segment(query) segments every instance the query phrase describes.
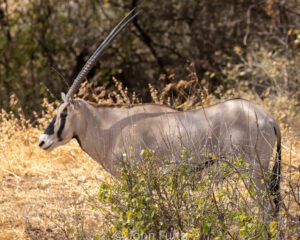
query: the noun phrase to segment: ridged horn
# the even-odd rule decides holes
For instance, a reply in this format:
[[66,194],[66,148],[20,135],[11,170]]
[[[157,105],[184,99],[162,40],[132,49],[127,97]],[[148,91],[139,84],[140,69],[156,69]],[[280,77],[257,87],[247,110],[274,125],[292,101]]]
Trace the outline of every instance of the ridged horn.
[[66,95],[65,99],[68,100],[73,97],[73,95],[77,92],[80,87],[80,85],[94,65],[105,49],[114,39],[127,25],[130,22],[140,13],[138,12],[137,12],[135,8],[129,12],[114,28],[104,40],[98,47],[86,63],[75,79],[72,85],[69,89]]

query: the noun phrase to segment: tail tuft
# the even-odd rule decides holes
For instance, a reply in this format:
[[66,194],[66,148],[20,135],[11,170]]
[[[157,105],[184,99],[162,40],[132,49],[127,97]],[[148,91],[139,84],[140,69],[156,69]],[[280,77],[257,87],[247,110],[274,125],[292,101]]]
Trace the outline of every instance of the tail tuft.
[[280,192],[281,169],[281,138],[279,128],[278,126],[274,127],[275,133],[275,134],[277,137],[277,146],[275,163],[273,167],[270,185],[271,196],[272,195],[275,206],[275,212],[276,216],[278,215],[280,206],[281,199]]

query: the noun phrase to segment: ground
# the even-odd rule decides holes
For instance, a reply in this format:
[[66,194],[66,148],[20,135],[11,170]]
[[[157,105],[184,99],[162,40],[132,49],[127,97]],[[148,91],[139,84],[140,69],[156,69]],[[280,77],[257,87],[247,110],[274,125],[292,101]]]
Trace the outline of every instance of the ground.
[[[98,163],[89,158],[86,154],[82,152],[75,142],[54,151],[50,154],[39,149],[34,145],[12,147],[17,149],[16,154],[20,154],[21,158],[3,159],[3,151],[0,155],[0,213],[0,239],[66,239],[79,237],[81,239],[86,239],[93,236],[97,232],[101,218],[100,212],[97,205],[97,195],[98,185],[103,181],[110,181],[109,175],[104,172]],[[27,158],[30,150],[25,148],[31,148],[32,153],[31,158]],[[12,146],[6,146],[4,151],[7,151]],[[40,157],[35,159],[35,155]]]

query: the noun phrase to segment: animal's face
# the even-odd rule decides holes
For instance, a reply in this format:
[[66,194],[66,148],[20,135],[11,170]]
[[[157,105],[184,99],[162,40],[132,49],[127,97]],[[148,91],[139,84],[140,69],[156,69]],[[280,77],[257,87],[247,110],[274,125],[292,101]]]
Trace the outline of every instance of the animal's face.
[[74,104],[70,103],[62,103],[58,108],[54,117],[42,135],[40,136],[39,141],[39,148],[40,146],[43,150],[47,150],[50,151],[57,147],[58,146],[65,144],[71,140],[74,136],[74,124],[73,124],[76,111]]

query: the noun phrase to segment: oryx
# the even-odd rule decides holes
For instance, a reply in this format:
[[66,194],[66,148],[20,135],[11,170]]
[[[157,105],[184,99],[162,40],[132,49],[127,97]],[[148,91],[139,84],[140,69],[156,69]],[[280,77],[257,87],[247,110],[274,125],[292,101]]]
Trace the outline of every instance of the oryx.
[[240,99],[235,99],[200,109],[182,112],[163,105],[145,104],[129,108],[104,107],[100,105],[92,104],[82,100],[73,98],[81,83],[104,49],[136,14],[132,11],[108,36],[88,61],[79,74],[58,108],[56,114],[46,130],[40,137],[39,146],[45,150],[51,150],[60,145],[66,144],[73,138],[77,139],[82,149],[103,166],[108,171],[114,175],[118,176],[124,154],[127,158],[138,159],[141,151],[145,149],[152,149],[165,158],[173,158],[180,161],[179,152],[184,147],[192,152],[194,162],[203,161],[204,152],[212,153],[220,159],[240,155],[252,168],[253,177],[260,188],[265,189],[261,182],[263,172],[267,172],[273,155],[273,149],[277,142],[276,157],[273,172],[271,185],[277,212],[279,201],[280,167],[281,155],[281,138],[279,126],[272,116],[261,107],[246,100]]

